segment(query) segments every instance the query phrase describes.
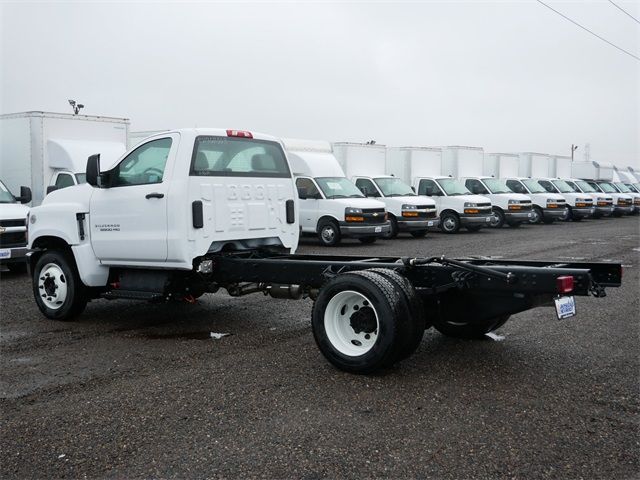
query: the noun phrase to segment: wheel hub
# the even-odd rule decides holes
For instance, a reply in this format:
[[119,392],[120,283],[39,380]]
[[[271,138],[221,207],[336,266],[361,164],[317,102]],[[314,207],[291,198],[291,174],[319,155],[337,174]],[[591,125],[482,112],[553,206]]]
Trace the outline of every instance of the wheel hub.
[[38,278],[38,288],[42,302],[49,308],[53,310],[59,309],[64,303],[67,298],[68,289],[65,275],[59,265],[51,263],[44,266],[41,270],[40,276]]
[[364,333],[367,334],[373,333],[377,328],[377,323],[375,313],[371,307],[367,306],[360,308],[357,305],[353,308],[357,310],[350,316],[350,326],[356,334]]
[[331,227],[325,227],[322,231],[322,236],[325,240],[330,241],[332,240],[335,234],[335,233]]

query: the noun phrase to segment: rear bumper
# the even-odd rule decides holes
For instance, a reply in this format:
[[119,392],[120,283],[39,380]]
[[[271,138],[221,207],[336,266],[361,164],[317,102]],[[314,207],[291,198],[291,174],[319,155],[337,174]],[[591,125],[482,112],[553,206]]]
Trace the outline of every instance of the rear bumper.
[[479,226],[484,225],[488,227],[491,223],[492,217],[493,219],[493,214],[489,214],[485,215],[459,215],[461,225],[464,226],[470,225]]
[[572,213],[574,217],[581,218],[587,218],[594,215],[596,211],[596,207],[573,207],[572,209]]
[[526,210],[528,211],[504,211],[506,220],[511,221],[526,221],[530,218],[532,214],[531,210]]
[[[0,264],[14,263],[26,261],[29,250],[26,246],[24,247],[0,248]],[[8,250],[9,252],[8,257],[6,251]]]
[[546,218],[559,219],[564,218],[567,213],[566,208],[550,209],[545,209],[547,208],[543,209],[543,216]]
[[401,219],[397,220],[397,226],[400,231],[408,231],[427,230],[433,228],[437,228],[441,222],[438,216],[434,218],[414,220]]
[[390,225],[388,221],[380,224],[360,225],[355,225],[345,222],[340,222],[340,232],[342,236],[356,238],[362,237],[381,236],[390,232]]

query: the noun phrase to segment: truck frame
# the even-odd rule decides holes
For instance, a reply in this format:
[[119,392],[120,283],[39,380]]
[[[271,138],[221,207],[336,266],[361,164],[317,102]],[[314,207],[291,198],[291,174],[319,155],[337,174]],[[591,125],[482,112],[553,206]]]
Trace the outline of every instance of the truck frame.
[[[404,257],[305,255],[294,254],[297,243],[296,205],[293,178],[282,163],[277,175],[264,173],[286,159],[281,143],[270,137],[233,130],[189,130],[171,132],[152,138],[128,152],[112,170],[101,172],[99,155],[91,156],[87,163],[87,184],[50,193],[41,207],[32,208],[29,224],[30,264],[35,302],[47,318],[70,321],[80,315],[89,301],[95,298],[193,302],[201,295],[225,289],[232,297],[258,293],[277,298],[314,300],[311,316],[313,335],[321,352],[335,367],[353,373],[368,374],[407,358],[419,347],[425,329],[433,327],[445,335],[478,339],[502,326],[512,314],[555,303],[559,318],[575,314],[573,295],[604,297],[606,287],[620,286],[622,273],[621,264],[517,261],[476,258],[450,259],[444,256]],[[126,231],[126,219],[135,215],[136,206],[161,205],[166,196],[176,199],[176,231],[169,231],[169,258],[177,251],[186,251],[185,261],[144,262],[129,259],[151,254],[152,246],[136,252],[139,239],[149,243],[155,237]],[[165,177],[155,166],[143,171],[143,178],[156,180],[138,191],[143,199],[131,200],[122,212],[101,212],[103,196],[115,210],[122,199],[136,199],[129,187],[118,187],[114,179],[119,170],[131,170],[148,144],[158,151],[167,148],[167,169],[174,173]],[[213,236],[205,226],[212,221],[203,203],[212,199],[207,182],[229,182],[234,188],[220,189],[235,210],[230,229]],[[222,144],[245,142],[256,158],[243,163],[218,157],[212,164],[199,153],[201,138],[212,153]],[[251,208],[260,212],[259,198],[276,217],[275,227],[260,217],[245,231],[239,230],[238,193],[243,191]],[[269,196],[260,185],[279,184],[279,192]],[[258,169],[238,175],[228,166]],[[236,176],[254,188],[239,188]],[[176,139],[170,150],[161,140]],[[125,243],[107,243],[119,235]],[[109,214],[109,223],[99,217]],[[186,230],[184,239],[175,236]],[[261,224],[265,231],[254,233]],[[113,244],[121,249],[113,254]]]

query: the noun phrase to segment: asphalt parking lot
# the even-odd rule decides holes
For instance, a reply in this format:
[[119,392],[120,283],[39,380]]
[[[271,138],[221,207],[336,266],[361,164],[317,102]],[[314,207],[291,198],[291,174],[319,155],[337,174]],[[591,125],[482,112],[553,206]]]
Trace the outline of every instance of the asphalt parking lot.
[[[204,477],[331,478],[585,478],[628,479],[640,477],[640,317],[639,294],[640,242],[638,218],[628,217],[453,235],[433,233],[420,241],[407,236],[366,246],[352,240],[333,250],[322,249],[313,238],[303,239],[300,253],[448,256],[487,255],[509,258],[620,261],[625,267],[622,289],[609,289],[607,298],[577,298],[578,317],[560,322],[549,307],[517,314],[499,332],[503,340],[468,341],[449,339],[430,329],[415,356],[374,377],[349,375],[333,369],[317,351],[310,328],[310,301],[273,300],[257,295],[236,299],[220,294],[203,297],[197,304],[153,305],[124,301],[93,301],[79,322],[57,323],[43,318],[33,302],[28,275],[0,274],[1,413],[0,458],[2,478]],[[217,340],[211,338],[210,332],[232,334]]]

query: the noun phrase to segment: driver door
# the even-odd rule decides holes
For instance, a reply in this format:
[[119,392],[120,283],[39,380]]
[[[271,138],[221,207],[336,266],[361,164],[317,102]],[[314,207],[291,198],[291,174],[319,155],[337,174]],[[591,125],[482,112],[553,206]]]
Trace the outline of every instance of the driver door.
[[321,196],[319,191],[312,179],[308,178],[300,177],[296,179],[296,186],[299,196],[302,191],[306,194],[306,198],[299,198],[298,205],[300,226],[303,232],[315,232],[319,215],[319,204]]
[[179,142],[179,134],[172,134],[159,138],[155,138],[140,145],[119,162],[113,169],[101,175],[109,183],[103,188],[96,188],[91,198],[90,220],[91,242],[96,256],[105,264],[125,264],[132,265],[165,262],[167,258],[167,239],[168,235],[167,210],[170,176]]

